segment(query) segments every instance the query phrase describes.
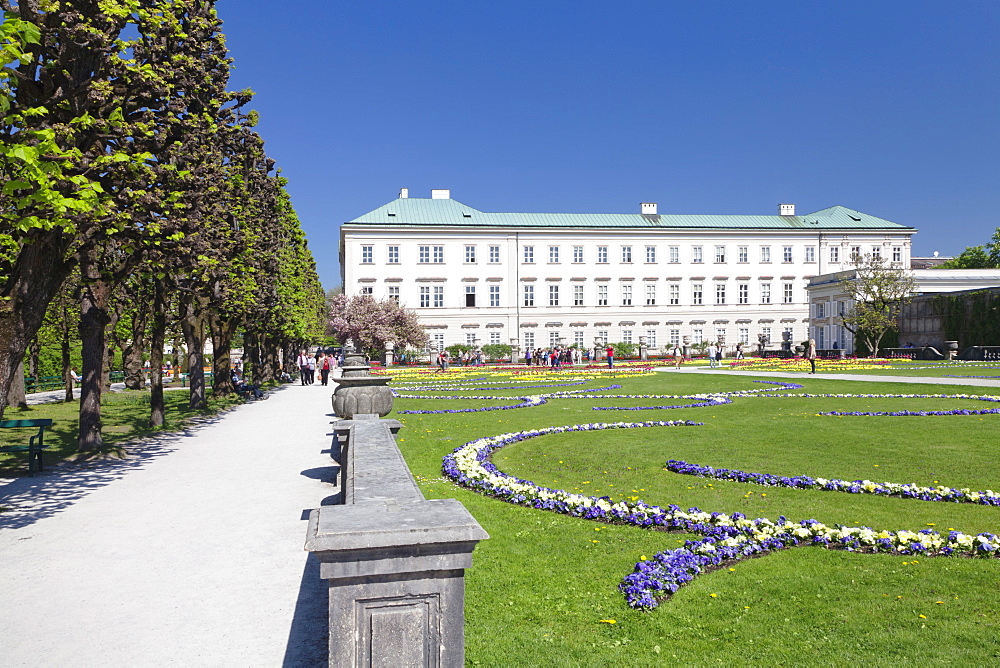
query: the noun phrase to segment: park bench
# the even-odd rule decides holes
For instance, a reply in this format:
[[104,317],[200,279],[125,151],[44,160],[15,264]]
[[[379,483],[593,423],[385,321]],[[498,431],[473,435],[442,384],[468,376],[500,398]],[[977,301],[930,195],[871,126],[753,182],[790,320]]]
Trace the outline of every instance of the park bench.
[[43,441],[45,427],[52,427],[53,419],[34,419],[32,420],[8,420],[0,421],[0,429],[17,428],[37,428],[37,433],[29,438],[29,444],[17,446],[0,446],[0,453],[28,452],[29,475],[33,476],[35,469],[35,462],[37,461],[38,470],[43,471],[42,458],[42,452],[46,447]]

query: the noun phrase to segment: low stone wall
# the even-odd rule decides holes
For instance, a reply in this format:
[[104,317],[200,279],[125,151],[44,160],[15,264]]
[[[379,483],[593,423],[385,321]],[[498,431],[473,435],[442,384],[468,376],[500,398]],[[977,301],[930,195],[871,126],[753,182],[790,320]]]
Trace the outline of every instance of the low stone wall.
[[329,584],[329,666],[462,666],[464,662],[464,569],[471,567],[471,553],[478,542],[489,537],[462,504],[455,499],[424,500],[393,438],[401,423],[394,420],[380,420],[374,415],[356,415],[354,420],[335,422],[332,455],[340,465],[341,505],[324,506],[311,512],[306,547],[320,559],[320,574]]

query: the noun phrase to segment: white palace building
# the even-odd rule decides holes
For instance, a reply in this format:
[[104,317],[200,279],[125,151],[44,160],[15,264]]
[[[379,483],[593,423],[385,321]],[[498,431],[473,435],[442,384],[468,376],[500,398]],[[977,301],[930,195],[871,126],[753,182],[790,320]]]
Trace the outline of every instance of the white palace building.
[[790,204],[781,204],[777,215],[684,215],[659,213],[656,203],[642,203],[635,214],[486,213],[451,198],[450,190],[432,190],[430,198],[411,198],[405,188],[397,199],[341,225],[340,258],[345,293],[394,299],[415,310],[428,333],[429,345],[515,343],[521,350],[558,344],[592,347],[595,341],[644,343],[653,350],[682,342],[724,341],[727,348],[756,343],[763,333],[776,345],[788,331],[795,342],[808,338],[810,312],[806,288],[812,277],[848,269],[852,256],[875,253],[909,268],[912,236],[917,230],[839,205],[802,215]]

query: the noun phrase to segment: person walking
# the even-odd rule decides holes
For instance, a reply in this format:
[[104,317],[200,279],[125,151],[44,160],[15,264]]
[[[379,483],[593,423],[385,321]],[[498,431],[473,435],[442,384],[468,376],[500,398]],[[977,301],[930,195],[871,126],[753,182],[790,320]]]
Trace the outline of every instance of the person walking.
[[303,386],[307,384],[309,371],[309,357],[303,348],[297,358],[296,363],[300,371],[300,381]]
[[742,342],[737,343],[735,351],[735,359],[739,360],[744,359],[744,355],[742,347]]
[[674,368],[679,370],[683,357],[683,351],[679,345],[675,344],[673,348],[672,354],[674,358]]
[[717,357],[718,349],[715,343],[710,343],[706,351],[709,359],[710,364],[710,368],[716,368],[717,364]]
[[607,345],[606,352],[608,368],[613,368],[614,356],[614,349],[611,345]]
[[309,355],[307,360],[309,377],[307,382],[311,385],[315,383],[315,374],[317,366],[317,361],[315,356]]
[[810,374],[816,374],[816,359],[817,355],[816,350],[816,344],[815,339],[811,338],[808,341],[807,357],[809,360],[811,368]]
[[532,358],[532,351],[530,348],[526,348],[525,356],[526,362],[526,366],[531,366]]
[[323,386],[327,386],[331,368],[331,357],[324,353],[320,360],[321,382]]

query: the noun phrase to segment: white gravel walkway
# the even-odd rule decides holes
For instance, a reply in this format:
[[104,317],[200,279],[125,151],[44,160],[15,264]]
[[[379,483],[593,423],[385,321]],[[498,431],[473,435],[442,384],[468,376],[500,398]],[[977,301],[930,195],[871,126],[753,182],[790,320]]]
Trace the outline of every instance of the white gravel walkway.
[[272,393],[269,399],[248,404],[182,433],[145,442],[126,460],[56,467],[32,478],[0,479],[0,584],[0,666],[326,666],[326,593],[315,562],[304,551],[307,511],[332,500],[336,469],[329,456],[332,389],[318,385],[288,385]]

